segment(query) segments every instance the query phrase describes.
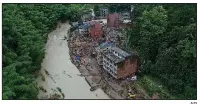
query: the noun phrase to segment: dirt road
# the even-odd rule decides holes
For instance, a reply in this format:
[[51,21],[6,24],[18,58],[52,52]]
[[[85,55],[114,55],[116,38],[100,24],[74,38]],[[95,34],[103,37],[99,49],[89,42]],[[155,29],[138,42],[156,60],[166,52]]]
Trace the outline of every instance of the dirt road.
[[[40,76],[37,80],[38,86],[43,86],[46,90],[47,92],[45,93],[41,91],[40,91],[38,96],[41,100],[43,98],[42,97],[51,95],[55,93],[55,92],[59,92],[57,89],[58,86],[64,94],[65,95],[64,99],[109,99],[109,98],[101,89],[97,89],[97,90],[92,92],[90,91],[90,87],[87,82],[86,82],[84,77],[78,76],[80,73],[78,69],[71,63],[69,53],[68,45],[66,40],[63,40],[64,36],[67,36],[67,31],[70,27],[71,26],[68,23],[62,24],[60,28],[58,28],[52,32],[48,35],[48,40],[46,46],[46,54],[44,59],[43,60],[41,72],[44,76],[45,77],[45,81],[44,82]],[[48,75],[46,74],[46,70],[50,74]]]

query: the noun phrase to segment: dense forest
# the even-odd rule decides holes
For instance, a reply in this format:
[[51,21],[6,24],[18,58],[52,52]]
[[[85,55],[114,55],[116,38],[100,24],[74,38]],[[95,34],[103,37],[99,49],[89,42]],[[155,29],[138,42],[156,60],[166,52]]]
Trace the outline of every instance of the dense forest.
[[141,69],[144,75],[149,75],[158,79],[168,88],[169,92],[173,95],[178,99],[196,99],[197,97],[196,92],[197,88],[196,63],[196,36],[197,38],[196,29],[196,24],[197,20],[196,13],[196,4],[138,4],[134,7],[132,22],[133,20],[133,28],[127,31],[128,40],[129,38],[128,44],[130,48],[136,50],[141,58]]
[[51,31],[56,28],[57,21],[62,21],[69,20],[74,21],[78,20],[81,14],[89,5],[83,4],[3,4],[3,30],[2,28],[3,34],[3,46],[2,44],[3,50],[3,99],[37,99],[38,90],[35,83],[36,77],[36,71],[40,70],[42,61],[45,53],[44,46],[47,41],[47,34]]

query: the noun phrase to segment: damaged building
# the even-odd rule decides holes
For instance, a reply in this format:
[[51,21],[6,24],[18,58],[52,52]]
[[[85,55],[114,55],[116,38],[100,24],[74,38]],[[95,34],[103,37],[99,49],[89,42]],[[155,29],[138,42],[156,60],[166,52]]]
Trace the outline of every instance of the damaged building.
[[103,55],[103,69],[105,70],[115,78],[117,79],[124,78],[130,76],[132,76],[132,79],[135,80],[136,80],[136,72],[138,68],[138,56],[136,54],[132,53],[125,52],[125,51],[117,47],[113,47],[108,51],[104,52]]
[[120,29],[129,28],[132,26],[131,19],[131,12],[129,12],[125,11],[125,12],[120,13],[120,18],[119,27]]
[[99,65],[103,65],[103,52],[105,52],[109,50],[110,48],[115,46],[116,45],[112,42],[105,42],[103,43],[99,46],[96,48],[97,58],[97,62]]
[[120,18],[118,13],[112,13],[114,14],[109,14],[107,18],[107,25],[108,27],[112,27],[119,28],[119,18]]
[[121,13],[117,13],[109,14],[107,18],[107,26],[109,27],[113,27],[119,29],[117,28],[121,29],[128,28],[132,26],[131,19],[131,13],[129,12],[123,12]]
[[102,30],[104,30],[105,36],[106,41],[111,42],[117,43],[116,44],[117,46],[122,47],[123,46],[126,39],[124,33],[121,32],[123,31],[113,29],[113,28],[106,27]]
[[89,32],[91,37],[95,40],[97,40],[102,37],[104,32],[103,33],[102,24],[101,26],[100,22],[92,21],[90,22],[88,23],[90,23],[90,27]]

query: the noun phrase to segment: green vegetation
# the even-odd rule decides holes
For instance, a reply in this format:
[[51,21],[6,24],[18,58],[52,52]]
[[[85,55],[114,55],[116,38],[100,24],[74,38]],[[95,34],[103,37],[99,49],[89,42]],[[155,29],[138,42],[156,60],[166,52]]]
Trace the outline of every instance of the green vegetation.
[[99,14],[99,9],[102,8],[108,8],[109,12],[112,13],[117,12],[130,11],[131,9],[131,5],[129,4],[94,4],[94,11],[97,17]]
[[100,16],[100,12],[99,5],[95,5],[94,8],[95,17],[96,16]]
[[[197,82],[196,77],[196,17],[196,4],[136,4],[133,13],[133,27],[127,31],[128,42],[127,46],[138,51],[141,61],[141,70],[145,76],[137,83],[148,91],[149,95],[156,93],[160,93],[160,98],[169,99],[192,99],[196,99]],[[40,70],[42,61],[44,57],[45,51],[44,46],[47,41],[47,34],[51,31],[56,28],[57,21],[61,21],[64,22],[68,20],[73,21],[77,21],[81,16],[84,10],[93,6],[86,4],[3,4],[3,46],[2,44],[3,50],[3,99],[37,99],[37,95],[39,89],[36,85],[35,80],[37,76],[33,74]],[[108,7],[110,12],[130,10],[130,4],[105,4],[100,6]],[[160,84],[148,76],[152,76],[159,80],[163,84]],[[93,7],[97,10],[98,10],[98,7]],[[159,85],[163,85],[162,89]]]
[[109,4],[108,8],[110,13],[118,12],[119,14],[119,12],[128,11],[129,10],[130,12],[131,6],[132,5],[126,4]]
[[83,4],[3,4],[3,37],[2,35],[3,41],[3,46],[2,44],[3,50],[3,99],[37,99],[38,89],[35,82],[36,77],[33,73],[40,70],[42,61],[44,57],[45,51],[44,46],[47,40],[47,34],[51,31],[56,28],[57,21],[64,21],[69,20],[74,21],[78,20],[81,15],[82,11],[89,7],[89,5]]
[[162,83],[156,79],[151,78],[153,77],[148,76],[144,76],[139,80],[138,80],[136,84],[137,84],[138,87],[143,87],[144,91],[145,89],[146,91],[147,92],[149,96],[153,96],[155,94],[159,94],[159,98],[162,99],[174,99],[176,98],[172,95],[170,95],[165,85],[164,87]]
[[[129,39],[128,46],[133,49],[137,50],[141,58],[141,64],[142,62],[141,69],[143,74],[151,76],[159,79],[168,90],[170,94],[176,96],[176,99],[196,99],[196,90],[197,86],[196,79],[196,4],[166,4],[162,5],[158,4],[139,4],[135,6],[133,13],[134,14],[133,23],[133,28],[128,31],[127,34]],[[147,90],[151,93],[156,92],[160,92],[154,83],[151,87],[149,83],[151,83],[148,77],[146,77],[141,80],[145,89],[147,85]],[[163,90],[160,91],[163,92]]]

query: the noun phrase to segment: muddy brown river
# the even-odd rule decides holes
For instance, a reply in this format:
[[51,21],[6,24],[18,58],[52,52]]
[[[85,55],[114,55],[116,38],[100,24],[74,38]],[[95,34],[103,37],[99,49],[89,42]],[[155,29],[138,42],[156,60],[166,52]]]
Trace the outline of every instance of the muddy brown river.
[[[45,81],[42,80],[41,76],[37,78],[38,87],[39,86],[43,86],[46,91],[48,92],[44,93],[40,89],[38,97],[39,99],[43,99],[44,97],[49,96],[48,97],[53,94],[58,93],[60,94],[58,90],[57,89],[58,86],[64,94],[65,95],[64,99],[109,99],[109,97],[104,93],[102,89],[98,89],[92,92],[90,91],[90,87],[86,81],[84,77],[78,76],[80,73],[76,66],[71,63],[70,58],[68,45],[66,40],[63,40],[64,36],[67,36],[67,32],[70,27],[71,26],[67,23],[63,23],[60,28],[58,28],[50,33],[49,32],[47,44],[45,45],[46,50],[46,54],[42,64],[41,72],[44,76],[45,77]],[[49,74],[48,76],[45,71],[45,69]]]

